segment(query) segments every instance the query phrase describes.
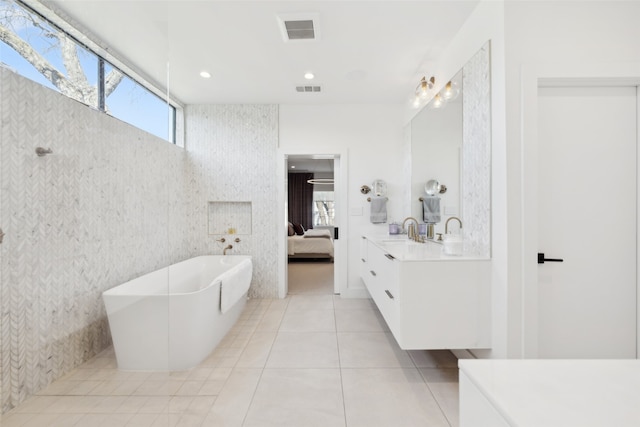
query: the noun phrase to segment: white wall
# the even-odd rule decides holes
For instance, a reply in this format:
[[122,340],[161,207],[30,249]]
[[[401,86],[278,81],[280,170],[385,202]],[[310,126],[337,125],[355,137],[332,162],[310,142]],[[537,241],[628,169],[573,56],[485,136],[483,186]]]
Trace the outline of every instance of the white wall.
[[[482,0],[438,60],[433,65],[432,71],[436,79],[435,93],[443,87],[487,41],[491,41],[491,108],[492,122],[491,171],[492,175],[491,202],[492,299],[492,349],[487,351],[473,351],[477,357],[506,357],[508,353],[508,340],[507,333],[509,322],[507,307],[508,292],[507,279],[507,225],[506,208],[507,204],[506,183],[506,143],[505,131],[504,32],[504,6],[502,1]],[[404,115],[412,118],[413,113]]]
[[523,356],[524,337],[522,332],[524,311],[522,300],[530,301],[530,277],[535,274],[537,267],[533,260],[535,242],[524,239],[535,225],[529,214],[532,210],[521,209],[523,205],[535,207],[535,189],[531,181],[531,163],[537,157],[535,115],[537,103],[537,77],[574,77],[591,79],[596,78],[617,77],[640,81],[640,27],[638,23],[640,2],[589,1],[555,2],[522,1],[505,3],[506,101],[509,108],[506,113],[508,149],[508,172],[509,291],[508,309],[509,313],[509,355],[515,357]]
[[[405,190],[403,170],[403,133],[402,106],[384,105],[333,105],[319,106],[297,105],[280,105],[280,152],[289,154],[330,153],[346,152],[348,156],[346,167],[348,171],[347,181],[344,185],[346,191],[347,207],[341,211],[347,215],[347,230],[340,229],[341,244],[346,245],[345,257],[339,261],[347,264],[347,285],[341,290],[344,295],[365,296],[366,291],[359,275],[359,240],[363,233],[388,233],[387,224],[374,225],[369,222],[369,204],[366,200],[367,196],[360,193],[360,186],[370,185],[376,179],[386,180],[388,188],[388,220],[400,221],[410,214],[404,210],[403,197]],[[284,223],[284,218],[280,218],[280,222]]]

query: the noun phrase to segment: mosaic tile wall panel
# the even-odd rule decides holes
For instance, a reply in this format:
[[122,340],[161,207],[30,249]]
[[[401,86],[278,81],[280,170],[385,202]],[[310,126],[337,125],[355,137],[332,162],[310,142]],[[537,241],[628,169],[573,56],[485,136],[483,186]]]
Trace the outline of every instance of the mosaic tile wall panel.
[[250,201],[252,205],[252,235],[241,237],[241,243],[235,244],[231,253],[252,255],[254,264],[253,279],[249,293],[250,297],[267,298],[277,298],[277,234],[276,197],[277,193],[276,170],[276,158],[278,138],[278,105],[195,105],[186,107],[186,145],[192,171],[189,179],[194,189],[192,203],[187,221],[190,226],[190,241],[198,245],[193,249],[197,253],[222,254],[224,244],[215,241],[221,235],[207,235],[207,210],[209,201]]
[[[184,150],[89,108],[0,67],[0,145],[1,161],[0,225],[7,234],[0,248],[0,340],[1,408],[4,412],[109,345],[110,341],[101,292],[139,275],[188,258],[192,252],[184,219],[188,213],[188,161]],[[38,158],[34,151],[37,146],[51,148],[54,154]]]
[[491,251],[491,102],[490,56],[488,43],[463,67],[463,86],[464,90],[463,103],[463,137],[462,216],[464,220],[464,228],[465,238],[469,245],[467,249],[481,256],[490,256]]

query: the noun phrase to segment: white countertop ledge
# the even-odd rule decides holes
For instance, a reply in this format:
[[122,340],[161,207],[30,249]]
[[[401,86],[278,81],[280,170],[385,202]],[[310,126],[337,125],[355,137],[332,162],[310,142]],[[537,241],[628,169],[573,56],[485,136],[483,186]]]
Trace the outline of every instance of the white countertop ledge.
[[459,368],[488,400],[510,425],[524,427],[540,427],[566,426],[595,427],[610,426],[623,427],[640,425],[640,360],[538,360],[534,359],[516,360],[466,360],[459,360]]
[[395,258],[400,261],[467,261],[490,260],[486,257],[481,257],[473,254],[453,255],[447,255],[443,253],[443,243],[428,240],[423,243],[420,243],[409,240],[406,235],[365,235],[364,237],[381,249]]

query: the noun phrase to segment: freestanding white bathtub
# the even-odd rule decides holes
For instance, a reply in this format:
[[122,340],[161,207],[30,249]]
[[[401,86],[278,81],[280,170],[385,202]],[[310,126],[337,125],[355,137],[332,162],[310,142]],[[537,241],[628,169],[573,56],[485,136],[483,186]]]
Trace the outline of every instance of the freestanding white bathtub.
[[106,308],[119,370],[164,371],[185,370],[196,366],[209,355],[238,319],[245,305],[252,274],[252,261],[250,256],[236,255],[221,256],[199,256],[147,274],[106,291],[102,294]]

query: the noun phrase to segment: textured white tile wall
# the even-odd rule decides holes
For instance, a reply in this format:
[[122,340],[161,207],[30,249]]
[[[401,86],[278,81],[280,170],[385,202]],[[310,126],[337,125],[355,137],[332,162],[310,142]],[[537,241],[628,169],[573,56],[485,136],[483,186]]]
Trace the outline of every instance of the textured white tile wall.
[[[275,211],[276,177],[275,173],[278,136],[278,107],[273,105],[193,106],[185,110],[186,151],[91,109],[0,67],[0,167],[0,225],[7,234],[0,250],[0,398],[3,413],[110,344],[110,340],[101,292],[139,275],[199,254],[222,252],[223,246],[207,230],[208,201],[251,201],[252,235],[241,237],[231,253],[253,254],[255,266],[251,297],[277,297],[276,215]],[[54,154],[40,158],[34,154],[37,145],[53,149]]]
[[465,236],[466,243],[469,247],[465,249],[480,256],[490,257],[491,253],[491,90],[489,45],[488,43],[470,59],[463,69],[463,118],[462,189],[462,216],[464,220],[463,229]]
[[185,108],[186,146],[191,166],[190,184],[194,189],[191,209],[187,220],[191,225],[190,240],[198,245],[194,250],[198,253],[220,254],[225,245],[216,241],[221,235],[207,235],[207,210],[209,201],[251,201],[252,211],[251,235],[240,236],[241,242],[234,245],[231,253],[252,255],[254,264],[252,284],[249,293],[250,297],[267,298],[277,298],[277,214],[276,158],[278,142],[278,105],[194,105]]
[[[190,257],[193,251],[188,231],[190,167],[184,150],[58,94],[0,67],[0,142],[1,164],[0,225],[7,234],[0,248],[0,347],[1,408],[4,412],[110,344],[101,292],[141,274]],[[37,146],[51,148],[54,154],[38,158],[34,151]]]

